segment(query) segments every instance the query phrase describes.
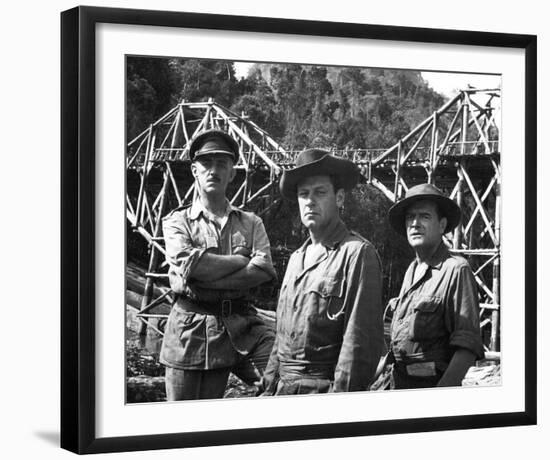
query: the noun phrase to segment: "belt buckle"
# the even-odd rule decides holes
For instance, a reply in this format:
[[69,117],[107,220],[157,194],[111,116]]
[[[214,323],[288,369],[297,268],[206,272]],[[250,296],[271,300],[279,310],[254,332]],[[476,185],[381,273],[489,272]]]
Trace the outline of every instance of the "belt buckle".
[[414,377],[423,377],[421,378],[433,377],[437,375],[436,372],[435,361],[431,361],[429,362],[422,362],[414,363],[406,365],[406,370],[408,375]]
[[221,315],[224,316],[230,316],[232,313],[232,301],[229,299],[223,299],[221,305]]

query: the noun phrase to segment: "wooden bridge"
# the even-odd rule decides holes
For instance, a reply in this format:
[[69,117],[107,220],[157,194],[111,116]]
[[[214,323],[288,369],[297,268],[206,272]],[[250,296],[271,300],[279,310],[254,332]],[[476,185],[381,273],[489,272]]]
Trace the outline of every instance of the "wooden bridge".
[[[461,91],[394,145],[386,149],[361,149],[331,150],[333,155],[349,158],[357,164],[365,181],[378,189],[392,202],[400,199],[409,188],[419,183],[430,182],[442,189],[459,205],[463,213],[462,224],[447,238],[454,251],[465,256],[471,264],[479,289],[482,334],[487,351],[499,351],[500,275],[500,234],[501,228],[500,207],[500,89],[469,89]],[[189,166],[188,148],[190,139],[204,129],[217,128],[226,130],[240,145],[240,156],[236,166],[237,174],[228,193],[232,204],[250,209],[261,215],[279,203],[278,180],[282,170],[293,166],[297,152],[286,150],[244,114],[239,115],[211,101],[196,103],[181,102],[127,144],[127,218],[133,229],[145,238],[150,248],[150,257],[139,318],[143,321],[143,333],[148,325],[157,330],[155,321],[166,315],[155,313],[155,308],[171,299],[171,290],[158,280],[167,278],[161,224],[161,218],[176,206],[191,202],[196,194]]]

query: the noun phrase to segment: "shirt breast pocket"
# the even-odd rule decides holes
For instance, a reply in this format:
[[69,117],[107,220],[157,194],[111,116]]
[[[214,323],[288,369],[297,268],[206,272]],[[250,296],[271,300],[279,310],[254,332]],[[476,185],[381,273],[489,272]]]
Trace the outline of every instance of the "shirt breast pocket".
[[414,301],[412,318],[410,322],[409,335],[410,339],[417,342],[431,340],[446,335],[446,330],[444,322],[444,308],[442,299],[435,296],[421,295]]
[[243,255],[247,257],[251,257],[251,246],[249,242],[250,240],[243,235],[239,230],[231,236],[232,254],[237,255]]
[[344,316],[344,280],[336,278],[327,277],[318,279],[311,283],[307,291],[307,315],[305,327],[306,331],[306,355],[308,354],[308,350],[315,354],[322,352],[331,354],[333,349],[341,343],[343,334]]
[[327,277],[316,280],[312,284],[309,290],[314,306],[311,313],[316,314],[319,320],[323,321],[327,320],[332,321],[336,320],[344,314],[343,308],[344,298],[344,286],[345,282],[342,278],[330,277]]
[[192,228],[191,235],[188,245],[194,248],[211,250],[217,248],[218,244],[216,236],[206,224],[201,223]]
[[208,250],[215,253],[218,246],[216,238],[210,235],[202,235],[195,237],[189,247],[193,249],[203,249]]

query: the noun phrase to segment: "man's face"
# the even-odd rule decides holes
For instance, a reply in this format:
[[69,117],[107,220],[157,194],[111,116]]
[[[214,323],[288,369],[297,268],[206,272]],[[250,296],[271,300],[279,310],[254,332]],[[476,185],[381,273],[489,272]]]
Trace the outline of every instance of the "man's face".
[[344,204],[344,192],[341,188],[335,192],[333,185],[329,176],[311,176],[304,179],[297,185],[297,193],[298,201],[302,223],[308,230],[317,231],[326,227],[331,221],[337,217],[339,213],[339,208]]
[[233,162],[230,156],[222,154],[214,154],[212,155],[204,155],[197,158],[191,165],[191,170],[200,191],[207,194],[225,194],[228,184],[233,180],[235,173],[233,166]]
[[448,220],[445,217],[439,218],[436,205],[432,202],[427,200],[422,200],[411,205],[407,210],[405,216],[405,224],[408,241],[411,246],[414,250],[424,250],[434,248],[440,243]]

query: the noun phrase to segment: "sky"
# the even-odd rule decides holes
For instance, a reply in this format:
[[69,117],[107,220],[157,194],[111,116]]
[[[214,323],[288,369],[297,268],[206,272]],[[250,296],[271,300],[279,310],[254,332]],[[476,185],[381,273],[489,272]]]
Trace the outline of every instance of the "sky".
[[[453,96],[457,91],[470,85],[482,89],[491,89],[500,87],[500,76],[492,75],[457,73],[429,72],[421,72],[423,77],[433,89],[447,97]],[[245,76],[252,63],[238,62],[235,65],[237,77]]]
[[462,89],[470,85],[480,89],[491,89],[500,88],[500,75],[492,75],[457,73],[429,72],[422,72],[422,76],[434,90],[448,97],[454,95],[457,91],[457,89]]

